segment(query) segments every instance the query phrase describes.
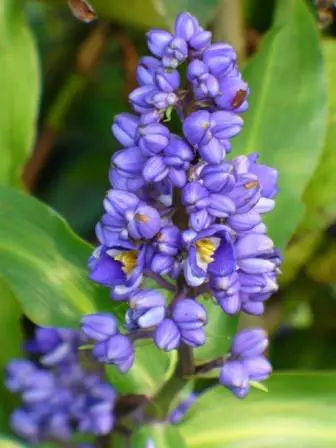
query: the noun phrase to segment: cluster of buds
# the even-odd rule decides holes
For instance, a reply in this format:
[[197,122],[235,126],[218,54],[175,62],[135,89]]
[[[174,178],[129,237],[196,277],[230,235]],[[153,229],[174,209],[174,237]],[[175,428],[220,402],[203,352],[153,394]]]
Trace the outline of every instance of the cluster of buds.
[[[42,441],[59,441],[64,444],[72,439],[75,433],[89,433],[97,435],[106,435],[113,429],[115,421],[114,410],[116,398],[116,392],[110,384],[104,382],[98,373],[81,367],[78,348],[85,341],[79,332],[67,329],[38,328],[36,332],[35,339],[27,345],[26,350],[38,356],[38,363],[25,360],[13,360],[8,364],[6,372],[6,386],[10,391],[20,394],[22,401],[22,406],[16,409],[11,416],[11,427],[18,435],[32,444],[36,444]],[[90,448],[91,445],[78,445],[78,448]]]
[[[123,147],[113,155],[109,176],[112,187],[104,201],[104,214],[95,228],[99,244],[89,261],[90,279],[110,289],[112,299],[129,303],[124,329],[119,329],[113,317],[105,314],[85,316],[82,322],[83,333],[96,342],[93,354],[99,362],[115,364],[123,373],[131,367],[134,357],[133,341],[142,337],[152,338],[159,349],[168,351],[177,349],[182,344],[195,348],[206,343],[205,329],[208,320],[206,310],[197,299],[205,292],[212,295],[220,313],[234,315],[242,311],[254,315],[262,315],[266,301],[276,289],[281,257],[267,233],[262,216],[273,209],[277,190],[277,170],[258,163],[258,154],[227,156],[231,149],[231,139],[241,131],[243,124],[240,114],[247,110],[249,90],[237,66],[236,52],[229,44],[211,44],[211,33],[202,29],[196,19],[186,12],[176,18],[174,35],[161,29],[148,32],[148,46],[152,55],[140,59],[137,71],[138,87],[128,97],[134,114],[124,113],[117,116],[112,127],[113,134]],[[219,381],[239,397],[246,396],[250,381],[266,379],[271,370],[268,363],[263,365],[263,374],[255,374],[256,358],[259,362],[267,340],[263,332],[263,344],[251,335],[251,344],[257,344],[254,359],[248,356],[241,343],[234,342],[230,355],[224,358]],[[145,277],[155,279],[159,287],[169,290],[171,300],[164,297],[159,290],[143,288]],[[175,135],[167,126],[172,113],[181,121],[182,135]],[[261,334],[256,330],[249,330],[244,336],[238,335],[235,342],[248,335]],[[183,63],[185,81],[178,70]]]

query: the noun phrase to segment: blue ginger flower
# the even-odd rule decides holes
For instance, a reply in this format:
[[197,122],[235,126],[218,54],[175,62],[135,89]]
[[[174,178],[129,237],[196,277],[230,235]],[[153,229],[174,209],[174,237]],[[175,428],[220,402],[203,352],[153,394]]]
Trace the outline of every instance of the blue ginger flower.
[[[11,417],[11,424],[13,431],[29,442],[34,444],[49,440],[65,442],[69,441],[76,432],[90,432],[96,435],[105,435],[111,431],[115,423],[114,410],[116,398],[116,393],[111,385],[104,383],[98,374],[85,370],[80,364],[78,348],[83,341],[83,337],[79,332],[67,329],[45,328],[37,328],[35,339],[29,343],[28,348],[39,355],[39,365],[23,360],[14,360],[9,363],[6,369],[6,385],[9,390],[20,394],[22,401],[22,405],[14,411]],[[103,333],[112,331],[110,327],[113,323],[105,316],[104,327],[100,327],[100,333],[93,329],[98,326],[96,320],[87,332],[92,336],[92,332],[101,339]],[[62,349],[67,344],[67,350]]]
[[260,382],[268,378],[272,370],[272,367],[263,354],[268,346],[268,340],[265,332],[260,329],[246,329],[236,335],[232,343],[231,352],[225,361],[221,369],[220,376],[220,383],[229,389],[235,395],[240,398],[244,398],[248,394],[250,387],[250,381]]
[[[263,314],[266,301],[278,289],[277,278],[280,272],[281,256],[268,235],[263,216],[274,208],[277,191],[277,170],[259,163],[257,154],[227,156],[231,151],[233,138],[241,132],[244,124],[241,114],[248,109],[249,88],[238,68],[236,51],[227,43],[211,43],[211,34],[200,26],[196,18],[188,13],[182,13],[176,19],[173,33],[157,29],[148,32],[147,39],[150,55],[140,58],[136,75],[139,86],[128,97],[134,114],[125,113],[116,116],[111,130],[122,147],[113,155],[109,175],[112,188],[104,200],[105,213],[95,228],[99,245],[89,260],[90,279],[110,289],[112,299],[127,302],[129,306],[125,316],[124,330],[119,330],[107,315],[85,317],[82,322],[83,332],[95,341],[93,353],[98,362],[113,364],[122,371],[128,370],[134,362],[133,342],[140,338],[152,338],[159,349],[167,351],[178,349],[181,344],[194,348],[205,344],[205,331],[208,317],[205,309],[198,301],[198,296],[204,292],[212,295],[219,312],[231,315],[241,312],[257,315]],[[236,347],[242,336],[237,335],[231,353],[226,357],[221,370],[220,381],[237,395],[243,397],[248,393],[251,381],[262,380],[271,371],[261,351],[253,357]],[[150,277],[174,294],[168,301],[156,289],[148,290],[143,281]],[[181,122],[182,135],[173,135],[168,119],[173,112]],[[186,82],[180,72],[181,64],[185,65]],[[101,322],[101,330],[94,322]]]

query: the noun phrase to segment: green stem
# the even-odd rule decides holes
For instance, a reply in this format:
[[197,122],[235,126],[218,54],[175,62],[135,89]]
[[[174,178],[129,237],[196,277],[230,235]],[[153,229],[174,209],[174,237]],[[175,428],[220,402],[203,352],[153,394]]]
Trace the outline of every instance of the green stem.
[[177,376],[178,375],[173,375],[167,383],[165,383],[155,398],[155,404],[159,407],[162,414],[161,417],[165,418],[169,411],[172,403],[178,393],[185,387],[189,380],[189,379]]
[[214,23],[213,29],[214,41],[224,41],[229,43],[234,47],[240,63],[246,58],[245,39],[245,35],[242,0],[222,0],[218,8],[216,17]]

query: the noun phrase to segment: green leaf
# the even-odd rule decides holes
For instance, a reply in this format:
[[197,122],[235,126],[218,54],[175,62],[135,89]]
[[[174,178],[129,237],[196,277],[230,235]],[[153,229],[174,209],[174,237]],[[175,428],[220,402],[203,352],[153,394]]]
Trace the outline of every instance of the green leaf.
[[336,260],[336,243],[332,242],[329,242],[328,246],[312,259],[305,268],[306,272],[308,273],[311,278],[320,283],[335,284]]
[[0,10],[0,40],[1,44],[0,59],[0,102],[1,106],[0,117],[0,152],[1,156],[0,173],[0,184],[19,185],[20,177],[23,164],[31,151],[35,135],[35,124],[37,116],[39,92],[39,75],[37,55],[34,43],[29,29],[26,25],[23,10],[23,1],[15,0],[3,0]]
[[8,419],[10,414],[17,405],[17,401],[13,394],[8,391],[4,385],[4,378],[5,368],[8,362],[12,359],[22,357],[22,352],[21,348],[23,339],[21,328],[21,310],[14,295],[7,285],[4,280],[0,276],[0,292],[1,302],[0,325],[0,340],[4,342],[6,349],[0,351],[0,396],[1,408],[4,414],[0,419],[0,430],[8,430],[9,426],[9,422]]
[[319,165],[315,173],[304,194],[304,201],[307,207],[307,212],[302,223],[303,227],[312,226],[319,229],[323,229],[336,219],[336,214],[335,187],[336,181],[336,153],[335,149],[336,133],[336,91],[335,87],[336,71],[336,48],[334,40],[328,40],[323,42],[323,47],[326,67],[328,86],[328,125],[324,149]]
[[158,390],[172,375],[176,364],[177,356],[176,351],[168,353],[161,351],[151,342],[144,340],[135,343],[135,360],[133,366],[126,374],[122,374],[113,366],[108,366],[106,369],[109,380],[117,390],[124,394],[133,394],[146,395],[148,398],[155,394]]
[[284,285],[294,278],[301,266],[305,264],[315,251],[321,244],[324,229],[334,222],[336,217],[336,205],[334,187],[336,183],[336,154],[334,142],[336,141],[336,91],[334,88],[334,81],[336,78],[336,48],[334,40],[325,40],[323,44],[324,59],[325,59],[328,89],[328,112],[327,133],[325,141],[324,150],[317,169],[304,193],[303,199],[306,206],[306,212],[291,244],[287,249],[284,256],[283,275],[280,280],[281,284]]
[[282,274],[279,278],[280,289],[295,279],[299,271],[301,266],[305,264],[312,256],[316,250],[323,242],[323,233],[317,230],[313,231],[304,231],[300,225],[290,243],[287,247],[284,253],[284,262],[281,268]]
[[1,437],[0,435],[0,448],[28,448],[28,445],[24,444],[21,442],[17,440],[11,439],[3,436]]
[[238,324],[239,318],[238,316],[230,316],[223,312],[219,305],[216,304],[213,298],[205,296],[198,301],[207,309],[208,317],[208,323],[205,330],[206,332],[206,343],[201,347],[194,350],[194,354],[197,365],[218,357],[223,356],[227,353],[231,343],[232,338],[236,332]]
[[205,393],[196,402],[179,428],[188,448],[281,448],[285,447],[292,448],[334,448],[336,441],[335,414],[336,410],[336,373],[299,373],[295,374],[275,374],[268,382],[268,393],[252,389],[250,396],[244,400],[238,400],[222,387],[218,386]]
[[40,325],[51,326],[77,326],[82,315],[96,312],[100,310],[110,310],[116,314],[123,313],[123,304],[113,304],[108,297],[108,291],[95,285],[87,279],[87,262],[92,250],[90,246],[75,235],[60,216],[51,209],[32,197],[6,187],[0,187],[0,274],[5,280],[21,305],[23,310],[31,320]]
[[122,23],[126,23],[146,29],[152,27],[165,27],[165,20],[155,6],[156,0],[126,0],[122,2],[118,1],[111,2],[104,0],[91,0],[90,4],[94,7],[99,16],[118,21]]
[[165,423],[158,423],[151,426],[144,426],[139,430],[135,432],[132,438],[132,442],[131,446],[134,448],[146,448],[146,443],[148,440],[152,440],[155,448],[166,448],[170,447],[183,448],[187,448],[188,445],[185,443],[178,429],[177,428]]
[[173,0],[175,1],[167,0],[154,0],[153,3],[157,11],[164,17],[165,21],[170,28],[173,25],[176,17],[179,13],[187,11],[196,17],[202,25],[208,24],[214,17],[217,8],[221,1],[222,0]]
[[145,0],[129,0],[122,2],[106,2],[106,0],[92,0],[91,3],[99,15],[111,19],[115,19],[124,23],[129,23],[136,26],[144,28],[157,27],[165,27],[172,28],[177,15],[183,11],[187,11],[196,16],[202,25],[206,25],[214,17],[216,9],[221,0]]
[[284,247],[303,217],[304,209],[301,197],[317,165],[320,156],[325,134],[326,120],[326,88],[321,47],[315,21],[304,0],[279,0],[281,7],[275,24],[270,32],[265,38],[258,53],[247,65],[244,71],[244,76],[251,90],[249,111],[244,115],[245,123],[243,131],[233,142],[235,154],[257,152],[261,153],[260,162],[274,167],[279,170],[280,193],[277,198],[276,209],[265,219],[271,234],[278,246]]

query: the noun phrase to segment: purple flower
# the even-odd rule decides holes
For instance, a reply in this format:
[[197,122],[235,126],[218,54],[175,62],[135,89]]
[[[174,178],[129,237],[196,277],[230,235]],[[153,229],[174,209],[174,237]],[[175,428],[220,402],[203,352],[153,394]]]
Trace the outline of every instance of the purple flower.
[[150,112],[155,108],[153,104],[154,102],[153,97],[160,91],[152,85],[144,85],[133,90],[129,96],[129,101],[134,111],[141,114],[145,114]]
[[212,44],[204,53],[203,58],[204,63],[208,66],[212,74],[219,78],[228,74],[236,64],[237,60],[236,54],[233,48],[228,44],[221,43]]
[[93,350],[93,356],[100,362],[106,364],[111,364],[115,365],[118,370],[122,373],[126,372],[130,369],[133,364],[134,360],[134,350],[132,344],[130,340],[127,336],[120,334],[116,334],[105,340],[97,343]]
[[137,239],[152,239],[159,231],[161,227],[161,218],[159,212],[154,208],[145,204],[141,202],[134,212],[130,211],[125,215],[128,220],[128,230],[131,237]]
[[168,177],[171,183],[178,188],[182,188],[186,184],[187,180],[187,170],[189,169],[191,161],[194,159],[194,155],[193,151],[187,143],[181,138],[172,134],[169,145],[164,149],[164,163],[168,170]]
[[39,424],[38,420],[33,413],[27,410],[19,408],[12,413],[10,421],[13,431],[23,438],[33,443],[37,443],[40,438],[40,431]]
[[154,338],[156,344],[161,350],[170,351],[176,349],[180,344],[182,342],[192,347],[199,347],[205,343],[205,338],[204,327],[207,322],[207,316],[205,308],[192,299],[187,298],[185,299],[181,299],[174,305],[172,313],[172,318],[167,318],[163,320],[156,330]]
[[140,58],[137,68],[136,78],[140,86],[149,85],[154,85],[155,81],[154,77],[157,70],[161,65],[160,60],[154,57],[150,56],[147,56]]
[[259,356],[257,357],[244,359],[243,363],[245,368],[248,372],[250,381],[251,380],[260,382],[267,379],[270,375],[272,371],[272,367],[269,361],[263,356]]
[[39,353],[42,355],[40,359],[41,364],[48,366],[52,366],[61,363],[71,362],[76,353],[76,350],[79,343],[79,336],[77,332],[70,329],[42,328],[38,328],[36,331],[34,340],[28,342],[26,346],[26,350],[33,353]]
[[26,384],[26,380],[36,369],[35,365],[32,362],[24,360],[13,360],[6,366],[6,373],[5,386],[12,392],[19,392],[23,390]]
[[187,298],[179,300],[173,308],[172,317],[175,323],[178,327],[181,332],[185,330],[196,330],[203,327],[207,322],[207,314],[205,308],[194,300]]
[[190,225],[195,231],[199,231],[203,229],[211,223],[208,213],[209,199],[209,194],[206,188],[199,182],[194,181],[186,184],[182,191],[182,204],[186,207],[186,211],[190,216]]
[[277,171],[264,165],[261,165],[256,163],[258,156],[257,154],[251,154],[248,156],[240,156],[235,158],[233,163],[236,174],[238,180],[234,190],[230,194],[237,204],[239,211],[242,212],[248,211],[253,207],[256,212],[261,213],[265,213],[271,211],[275,205],[274,196],[278,193],[277,180],[278,175]]
[[52,374],[47,371],[40,369],[36,369],[35,371],[29,374],[25,381],[24,388],[22,392],[22,399],[27,403],[35,403],[47,400],[55,393],[55,382]]
[[158,292],[154,290],[144,289],[140,289],[133,293],[130,299],[130,308],[127,312],[126,317],[126,325],[128,329],[144,328],[148,328],[156,326],[161,323],[165,316],[166,309],[165,306],[165,298]]
[[261,185],[261,193],[262,197],[266,198],[273,199],[276,194],[277,194],[279,190],[277,186],[278,173],[276,169],[268,167],[268,166],[256,163],[259,155],[255,153],[248,156],[249,167],[249,171],[257,176],[259,181]]
[[138,249],[136,246],[130,247],[130,245],[125,246],[118,245],[108,248],[101,246],[94,251],[89,263],[90,275],[90,279],[104,286],[111,288],[111,293],[114,298],[118,299],[122,299],[128,296],[128,294],[138,287],[141,282],[145,259],[145,247]]
[[274,245],[272,240],[265,235],[252,233],[238,239],[235,245],[235,249],[237,258],[237,264],[241,270],[248,274],[261,274],[274,271],[277,266],[277,260],[268,257],[274,253]]
[[220,305],[224,312],[230,315],[234,315],[240,311],[242,307],[242,299],[240,289],[241,288],[239,275],[236,271],[231,274],[226,276],[221,276],[212,278],[211,285],[211,290],[219,305]]
[[176,255],[179,251],[181,247],[182,243],[181,232],[177,226],[169,224],[171,225],[164,226],[156,236],[155,239],[157,247],[160,252],[164,254],[171,255]]
[[198,56],[202,55],[203,52],[209,47],[211,40],[212,35],[211,32],[203,30],[201,27],[196,34],[190,39],[189,44],[189,45],[193,51],[192,50],[193,55]]
[[120,190],[110,190],[107,195],[104,201],[104,205],[106,213],[96,228],[97,237],[101,244],[111,247],[119,242],[124,245],[129,237],[136,239],[151,239],[160,230],[161,224],[161,220],[159,212],[154,208],[147,205],[132,193]]
[[214,278],[221,277],[225,277],[233,273],[236,269],[236,263],[234,249],[228,230],[225,226],[218,225],[214,225],[198,233],[190,231],[184,232],[183,237],[185,245],[188,251],[188,255],[184,264],[184,273],[186,281],[189,285],[194,287],[199,286],[207,280],[213,281]]
[[248,103],[247,99],[249,92],[247,83],[242,80],[240,73],[236,70],[233,71],[237,72],[233,74],[222,79],[219,84],[218,90],[220,93],[214,97],[214,101],[221,109],[229,111],[234,111],[238,113],[245,112],[248,108]]
[[140,198],[142,189],[144,187],[145,183],[141,170],[136,174],[130,174],[122,170],[115,168],[113,164],[109,172],[109,178],[111,185],[114,189],[128,191],[133,193],[137,192]]
[[243,398],[246,397],[250,389],[249,382],[249,377],[247,369],[245,369],[243,363],[237,360],[232,360],[225,362],[221,370],[219,379],[221,384],[227,388],[239,398]]
[[149,49],[153,55],[158,57],[161,58],[163,57],[167,46],[171,41],[173,37],[169,32],[162,30],[157,29],[153,29],[147,33],[147,41]]
[[175,349],[179,346],[181,339],[181,335],[179,329],[175,323],[172,319],[166,318],[161,323],[156,329],[154,337],[155,344],[161,349],[165,351],[170,351]]
[[112,158],[112,164],[123,173],[124,176],[127,177],[134,178],[134,176],[141,174],[146,158],[137,146],[131,146],[126,149],[118,150],[120,151],[115,152]]
[[180,403],[170,414],[168,418],[170,423],[174,424],[178,424],[181,421],[188,411],[190,409],[197,399],[198,395],[195,393],[191,393],[189,397]]
[[148,125],[139,127],[138,132],[137,143],[142,153],[146,156],[153,156],[159,154],[169,144],[170,138],[170,133],[167,127],[159,123],[153,123]]
[[170,142],[163,150],[163,156],[157,155],[149,158],[145,164],[142,174],[146,182],[152,183],[161,182],[167,178],[172,185],[180,188],[184,186],[187,180],[187,171],[190,165],[190,162],[194,157],[192,150],[183,140],[176,136],[171,135]]
[[167,177],[169,171],[164,162],[161,156],[154,156],[149,158],[146,163],[143,170],[143,176],[146,182],[151,183],[161,182],[163,180]]
[[231,163],[224,163],[217,165],[207,165],[201,170],[200,176],[202,180],[205,187],[212,193],[220,193],[224,194],[231,191],[235,184],[236,180],[233,167]]
[[[226,156],[231,150],[231,139],[241,131],[244,122],[238,114],[247,110],[249,90],[237,66],[237,55],[230,45],[223,43],[211,44],[211,33],[203,29],[195,17],[185,12],[177,16],[173,33],[158,28],[147,32],[148,47],[152,55],[140,58],[136,73],[138,86],[128,97],[135,114],[118,114],[113,125],[113,133],[123,147],[113,155],[109,176],[113,190],[109,191],[104,201],[105,212],[95,229],[100,245],[89,260],[90,278],[111,289],[112,299],[128,301],[129,307],[125,315],[127,336],[118,332],[116,322],[108,315],[87,316],[82,320],[83,333],[96,341],[94,356],[100,362],[115,364],[120,371],[127,371],[133,363],[134,351],[131,340],[152,335],[156,346],[165,351],[177,349],[181,343],[195,348],[205,344],[206,310],[193,298],[180,298],[189,289],[196,297],[205,289],[213,295],[218,305],[218,311],[232,315],[241,311],[256,315],[263,313],[266,301],[276,289],[281,256],[269,237],[261,216],[274,208],[277,189],[277,170],[257,163],[257,153],[226,160]],[[247,395],[251,382],[267,378],[271,369],[263,354],[266,338],[262,331],[239,333],[221,369],[220,381],[240,398]],[[103,434],[111,424],[109,417],[94,408],[81,421],[81,429]],[[175,296],[167,303],[159,291],[140,288],[144,276],[155,278],[163,286],[167,276],[176,281]],[[172,119],[181,119],[183,136],[173,135],[166,124]],[[12,387],[19,387],[21,376]],[[183,77],[178,68],[183,62]]]
[[135,142],[135,137],[137,128],[140,122],[139,118],[137,116],[127,113],[123,113],[116,116],[114,122],[112,126],[112,131],[117,140],[124,146],[128,147],[129,146],[133,146]]
[[216,77],[210,73],[208,68],[206,64],[198,59],[196,59],[190,63],[188,67],[187,76],[188,80],[193,84],[194,90],[196,93],[197,98],[212,97],[216,97],[219,93],[220,86],[218,81]]
[[261,381],[267,379],[273,369],[270,364],[262,354],[268,346],[268,340],[265,332],[260,329],[246,329],[237,334],[234,339],[232,344],[230,356],[225,361],[220,373],[220,383],[226,387],[238,397],[243,398],[248,394],[250,387],[250,381]]
[[162,275],[169,275],[171,278],[176,279],[180,273],[181,269],[181,263],[178,258],[172,255],[165,254],[158,252],[153,255],[150,266],[153,272]]
[[165,48],[164,53],[162,60],[163,67],[170,69],[174,69],[186,59],[188,55],[188,48],[187,44],[185,40],[179,37],[174,37],[168,44]]
[[117,322],[115,318],[111,314],[107,313],[97,313],[93,314],[84,316],[81,320],[81,330],[85,336],[96,341],[104,341],[109,337],[117,333]]
[[178,71],[173,69],[167,69],[163,67],[159,67],[156,71],[155,75],[155,79],[156,85],[161,91],[168,93],[173,92],[179,88],[180,86],[180,76]]
[[240,331],[234,338],[232,342],[231,351],[233,355],[241,356],[245,358],[252,358],[256,357],[260,355],[265,351],[268,346],[268,340],[266,332],[262,329],[257,328],[255,329],[248,329]]
[[187,42],[194,55],[200,54],[209,46],[211,39],[211,33],[203,30],[200,26],[196,18],[187,13],[181,13],[181,14],[177,16],[175,23],[175,35],[180,38]]
[[195,36],[195,34],[199,32],[200,27],[197,19],[187,12],[183,12],[176,17],[175,24],[175,35],[180,38],[188,42]]
[[[116,396],[114,389],[108,384],[102,383],[100,377],[94,374],[84,371],[80,366],[77,352],[81,338],[79,333],[66,328],[69,333],[73,333],[77,342],[74,355],[67,363],[62,362],[53,365],[51,370],[43,369],[25,361],[16,361],[9,364],[7,368],[7,384],[12,391],[20,392],[24,404],[11,415],[11,426],[14,431],[29,442],[34,444],[52,439],[56,441],[68,441],[75,432],[84,432],[91,431],[100,436],[111,431],[114,423],[113,413]],[[40,328],[37,335],[35,349],[41,348],[41,353],[45,355],[47,348],[53,350],[51,342],[51,329],[55,335],[65,330],[56,328],[48,329],[49,335]],[[45,344],[43,344],[43,337],[45,337]]]
[[224,111],[219,111],[212,113],[205,110],[194,112],[188,116],[183,125],[183,132],[188,141],[197,148],[201,157],[210,164],[218,164],[222,162],[226,154],[230,149],[229,139],[240,132],[243,122],[240,117],[230,112]]

